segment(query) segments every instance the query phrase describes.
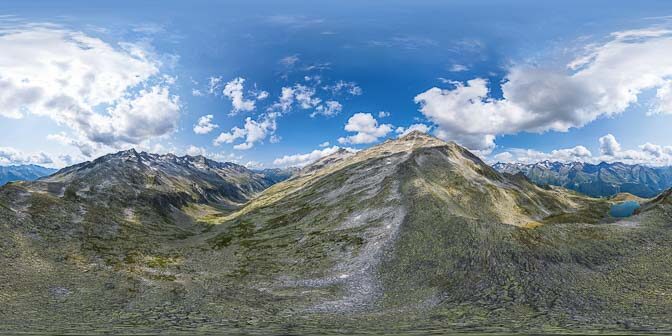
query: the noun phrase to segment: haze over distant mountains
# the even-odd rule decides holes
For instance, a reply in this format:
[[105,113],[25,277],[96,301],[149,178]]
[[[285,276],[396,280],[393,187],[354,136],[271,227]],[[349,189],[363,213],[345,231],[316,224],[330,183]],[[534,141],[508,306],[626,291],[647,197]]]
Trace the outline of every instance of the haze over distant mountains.
[[[651,167],[643,165],[632,165],[618,162],[594,164],[578,162],[543,161],[529,164],[523,163],[497,163],[491,166],[498,171],[515,175],[521,173],[536,184],[541,186],[548,185],[560,186],[595,197],[607,197],[623,192],[630,193],[644,198],[654,197],[672,186],[672,167]],[[58,170],[35,165],[16,165],[14,166],[0,166],[0,185],[13,181],[31,181],[54,173]],[[288,178],[293,174],[299,171],[306,172],[316,170],[333,161],[342,159],[353,154],[342,148],[334,155],[330,155],[315,162],[301,169],[297,168],[274,168],[258,170],[269,181],[275,183]],[[200,157],[211,165],[228,165]],[[159,156],[154,157],[178,158],[171,154]],[[142,155],[151,155],[144,152]]]
[[539,185],[551,185],[560,186],[583,193],[590,196],[598,197],[611,196],[624,191],[645,198],[654,197],[672,186],[672,167],[650,167],[642,165],[630,165],[618,162],[594,164],[575,162],[568,163],[545,161],[533,164],[513,163],[497,163],[493,165],[496,170],[512,174],[522,173],[529,179]]
[[15,181],[29,181],[34,180],[41,177],[49,175],[57,171],[56,169],[48,168],[36,165],[20,165],[4,166],[0,166],[0,185],[3,185],[8,182]]
[[448,330],[549,330],[625,330],[635,328],[671,329],[672,298],[657,293],[670,291],[672,247],[672,197],[668,191],[644,205],[637,215],[620,220],[609,215],[612,199],[592,198],[557,187],[541,188],[522,176],[497,172],[465,148],[416,132],[355,153],[339,151],[297,171],[253,171],[235,164],[214,162],[201,156],[177,156],[124,151],[72,166],[37,181],[13,183],[0,187],[0,322],[0,330],[19,330],[30,319],[32,328],[55,331],[110,330],[228,330],[232,328],[272,328],[274,334],[310,334],[314,326],[329,330],[360,328],[410,330],[419,325]]

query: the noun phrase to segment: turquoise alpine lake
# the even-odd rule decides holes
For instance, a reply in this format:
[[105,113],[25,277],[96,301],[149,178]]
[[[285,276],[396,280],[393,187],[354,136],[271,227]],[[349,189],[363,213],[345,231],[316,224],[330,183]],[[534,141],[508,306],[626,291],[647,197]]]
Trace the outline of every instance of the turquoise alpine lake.
[[626,201],[616,204],[612,205],[610,211],[610,215],[614,217],[627,217],[632,216],[636,209],[640,208],[640,204],[636,201]]

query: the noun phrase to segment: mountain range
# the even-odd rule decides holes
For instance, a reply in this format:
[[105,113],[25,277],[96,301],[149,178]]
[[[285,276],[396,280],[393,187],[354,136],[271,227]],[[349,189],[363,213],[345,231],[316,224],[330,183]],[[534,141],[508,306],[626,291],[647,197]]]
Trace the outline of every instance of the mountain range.
[[29,181],[34,180],[41,177],[49,175],[57,171],[56,169],[48,168],[37,165],[31,165],[22,165],[4,166],[0,166],[0,185],[3,185],[9,182],[16,181]]
[[207,204],[224,209],[235,208],[246,202],[259,192],[289,176],[277,170],[255,172],[235,163],[222,163],[208,159],[202,156],[176,156],[172,154],[161,155],[135,151],[131,149],[101,157],[93,161],[82,163],[62,169],[50,176],[41,179],[32,185],[53,193],[86,199],[93,197],[110,201],[128,202],[130,198],[137,198],[141,201],[157,202],[177,207],[193,202]]
[[654,197],[672,186],[672,167],[650,167],[642,165],[630,165],[618,162],[614,163],[607,163],[593,164],[578,162],[565,163],[559,162],[545,161],[533,164],[513,163],[497,163],[492,166],[498,171],[513,174],[521,173],[538,185],[551,185],[560,186],[583,193],[590,196],[599,197],[606,197],[615,195],[619,193],[627,193],[646,198]]
[[238,332],[251,329],[258,333],[281,334],[323,333],[364,330],[384,333],[425,330],[462,331],[592,332],[609,330],[617,332],[672,330],[672,269],[668,261],[672,256],[672,196],[669,191],[644,204],[633,217],[613,218],[608,212],[615,199],[593,198],[560,187],[535,185],[522,175],[498,172],[463,147],[415,132],[358,152],[339,151],[299,170],[256,172],[234,164],[215,162],[202,157],[162,155],[125,151],[67,168],[39,181],[11,183],[0,188],[0,331],[24,330],[25,320],[50,332],[79,332],[86,330],[149,332],[153,330]]

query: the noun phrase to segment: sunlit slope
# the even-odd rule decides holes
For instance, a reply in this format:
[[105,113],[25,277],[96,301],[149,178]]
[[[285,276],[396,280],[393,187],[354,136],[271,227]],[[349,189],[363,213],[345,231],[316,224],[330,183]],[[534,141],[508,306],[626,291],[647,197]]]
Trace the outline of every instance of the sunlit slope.
[[543,189],[518,176],[497,173],[463,148],[416,132],[398,140],[390,141],[274,186],[239,211],[221,219],[206,240],[211,247],[223,251],[233,251],[238,258],[235,274],[242,280],[257,284],[267,292],[288,299],[294,310],[324,314],[339,313],[368,313],[384,320],[380,313],[394,320],[434,312],[438,323],[497,326],[502,323],[539,325],[545,323],[591,325],[603,323],[615,328],[645,323],[638,315],[646,311],[649,320],[663,324],[672,307],[672,300],[649,297],[660,290],[666,291],[672,275],[664,260],[670,256],[668,222],[661,211],[620,220],[608,217],[610,201],[590,198],[562,189]]
[[[464,148],[416,132],[358,153],[305,175],[300,175],[270,188],[239,211],[220,219],[206,241],[214,248],[233,251],[244,260],[238,265],[240,274],[251,279],[261,279],[271,288],[297,288],[320,295],[327,289],[340,292],[311,308],[320,311],[372,308],[386,295],[393,295],[393,287],[386,293],[382,275],[404,266],[391,260],[404,251],[400,257],[409,259],[411,264],[436,257],[438,247],[431,242],[437,239],[461,239],[449,230],[468,235],[470,240],[461,242],[462,252],[480,248],[479,241],[498,240],[490,234],[499,230],[512,232],[544,225],[545,221],[564,214],[580,214],[593,206],[602,212],[601,202],[558,190],[542,189],[521,178],[496,172]],[[412,281],[412,275],[400,273],[398,283]],[[413,233],[416,228],[429,231],[425,233]],[[410,244],[414,249],[405,251],[405,244]],[[440,269],[425,269],[429,272],[440,272]]]

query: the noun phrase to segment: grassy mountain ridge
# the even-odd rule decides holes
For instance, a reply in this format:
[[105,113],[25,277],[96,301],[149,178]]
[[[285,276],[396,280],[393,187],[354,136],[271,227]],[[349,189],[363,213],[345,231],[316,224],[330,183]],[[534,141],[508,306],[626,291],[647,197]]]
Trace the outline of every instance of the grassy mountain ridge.
[[[550,283],[541,272],[532,279],[526,274],[548,270],[548,262],[575,264],[577,274],[585,272],[577,260],[590,264],[619,254],[606,247],[592,251],[588,246],[596,235],[610,234],[617,227],[606,224],[608,203],[559,190],[538,188],[525,180],[497,173],[464,149],[416,134],[411,137],[365,150],[312,176],[299,177],[272,187],[239,211],[225,218],[208,242],[217,248],[234,250],[246,257],[239,274],[253,279],[266,272],[262,278],[277,277],[279,282],[264,282],[264,288],[278,286],[276,290],[286,292],[291,287],[320,304],[304,307],[310,311],[367,311],[381,307],[410,309],[411,303],[418,307],[452,301],[497,307],[508,303],[512,294],[527,309],[548,309],[547,291],[557,292],[556,286],[564,280],[559,278]],[[554,235],[553,240],[567,246],[567,251],[553,251],[539,230]],[[513,293],[500,293],[499,287],[512,278],[519,278]],[[325,292],[336,289],[342,294],[325,298]],[[528,260],[527,254],[536,249],[537,260]],[[495,272],[492,268],[501,263],[507,267]],[[446,274],[461,275],[447,282]],[[578,219],[587,223],[568,226]],[[288,278],[288,268],[296,277]],[[574,289],[565,287],[567,296]],[[536,282],[545,283],[542,290]],[[582,300],[573,294],[571,300]],[[584,310],[595,306],[583,305]]]
[[[37,316],[35,325],[59,330],[84,328],[77,323],[83,320],[102,328],[133,326],[133,330],[248,327],[274,333],[318,332],[327,328],[363,330],[413,330],[419,327],[440,330],[533,331],[670,329],[672,269],[666,261],[672,256],[668,196],[636,216],[620,219],[608,217],[611,200],[590,198],[558,187],[540,188],[521,176],[499,173],[464,148],[417,132],[319,165],[273,185],[237,208],[222,192],[207,193],[213,168],[199,159],[188,159],[187,166],[201,166],[192,184],[186,183],[172,163],[148,164],[149,156],[125,152],[110,160],[116,168],[109,170],[84,165],[64,171],[52,179],[31,183],[19,183],[0,188],[0,229],[3,233],[0,265],[7,271],[1,275],[0,318],[6,327],[18,325],[29,317]],[[169,192],[173,189],[183,201],[157,207],[138,194]],[[158,187],[135,174],[157,173]],[[253,186],[262,181],[256,180],[234,185]],[[89,188],[93,176],[101,187]]]

